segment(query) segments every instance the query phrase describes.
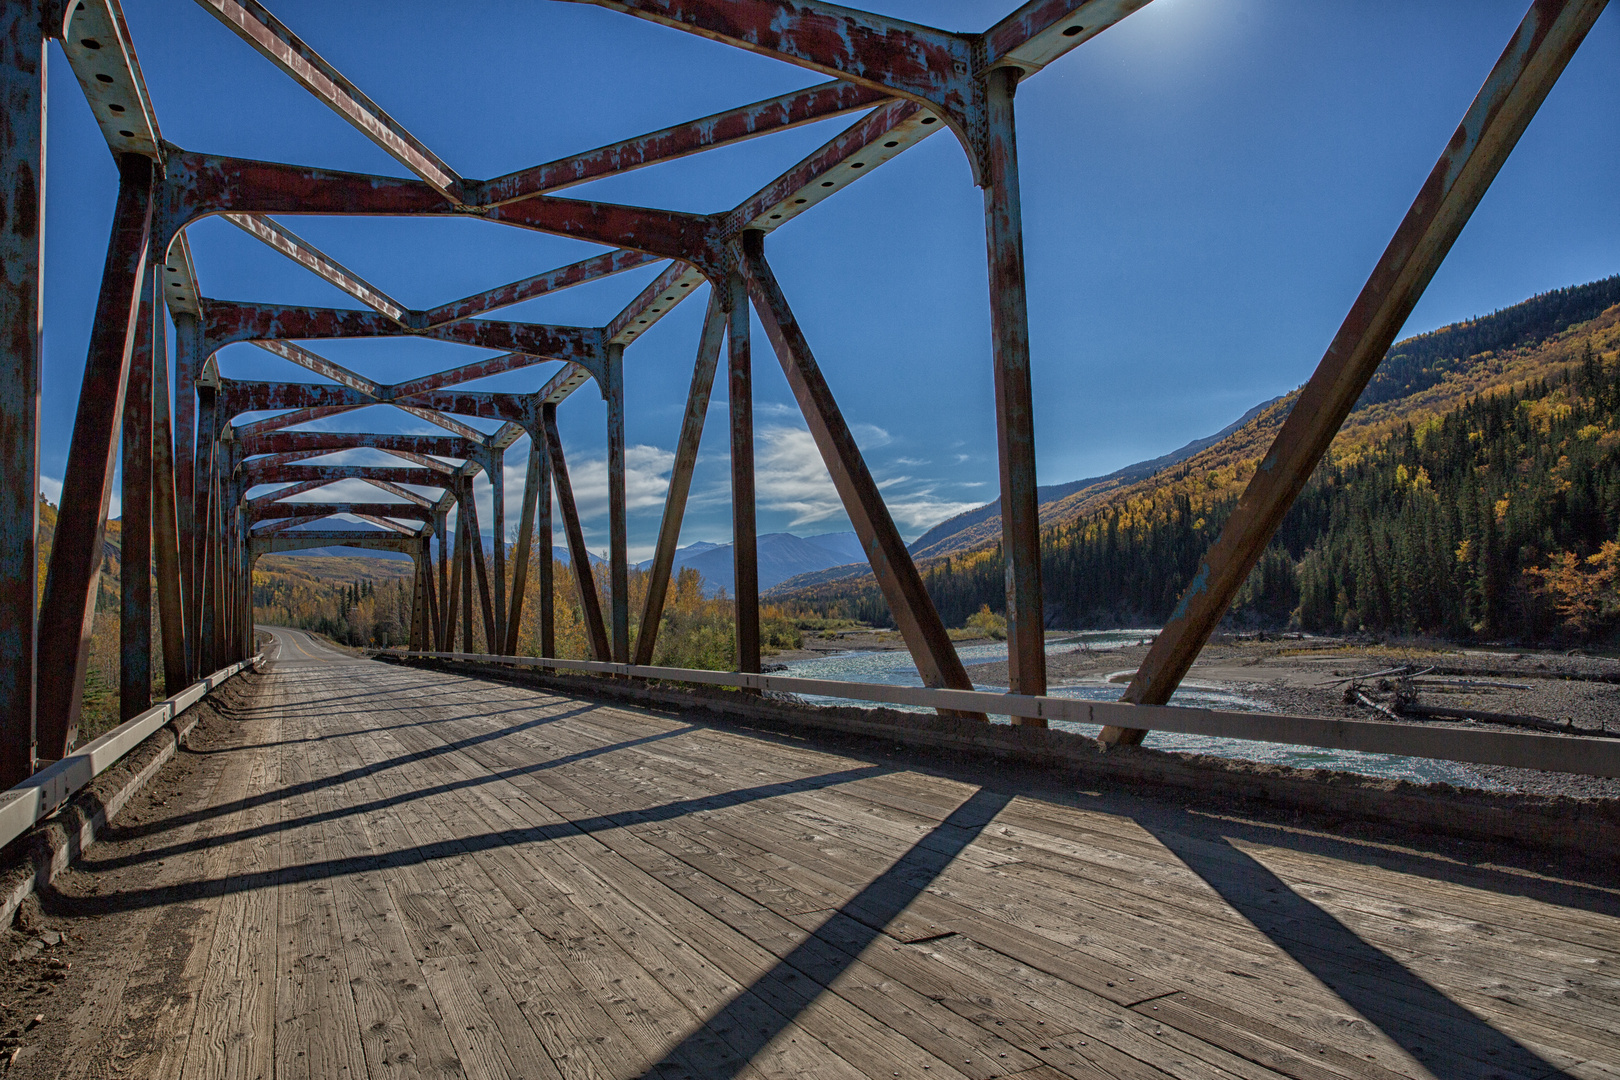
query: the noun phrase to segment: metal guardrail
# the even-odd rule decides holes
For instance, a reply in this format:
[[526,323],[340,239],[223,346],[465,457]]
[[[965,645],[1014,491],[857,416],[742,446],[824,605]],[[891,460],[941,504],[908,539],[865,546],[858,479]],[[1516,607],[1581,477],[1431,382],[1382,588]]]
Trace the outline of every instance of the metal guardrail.
[[182,691],[88,743],[19,784],[0,793],[0,848],[37,824],[152,735],[232,677],[261,660],[262,653],[226,667],[194,683]]
[[614,675],[651,681],[689,683],[1041,719],[1355,751],[1620,778],[1620,739],[1463,728],[1171,706],[1154,706],[1064,698],[887,685],[587,661],[446,652],[408,651],[396,655]]

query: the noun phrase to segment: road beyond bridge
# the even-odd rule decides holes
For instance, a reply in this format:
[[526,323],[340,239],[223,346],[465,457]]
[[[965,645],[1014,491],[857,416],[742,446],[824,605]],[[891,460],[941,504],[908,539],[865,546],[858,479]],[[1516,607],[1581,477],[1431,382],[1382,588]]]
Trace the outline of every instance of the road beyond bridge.
[[1598,871],[1570,881],[1518,854],[1483,846],[1392,844],[1141,800],[1077,790],[1056,776],[998,766],[996,776],[866,743],[795,739],[344,655],[299,632],[274,628],[260,673],[234,681],[184,752],[41,900],[71,965],[9,1075],[183,1077],[680,1077],[1177,1078],[1614,1077],[1620,1062],[1620,891]]

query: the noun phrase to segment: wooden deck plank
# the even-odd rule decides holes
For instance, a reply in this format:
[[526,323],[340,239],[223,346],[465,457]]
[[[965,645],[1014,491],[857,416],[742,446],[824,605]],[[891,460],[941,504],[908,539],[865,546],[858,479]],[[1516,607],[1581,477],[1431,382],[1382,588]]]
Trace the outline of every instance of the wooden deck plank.
[[[1620,1080],[1620,922],[1599,890],[1565,904],[1556,881],[1507,888],[1493,871],[1180,816],[1172,808],[1077,795],[1053,800],[964,771],[932,776],[883,759],[476,679],[342,658],[307,642],[313,661],[275,666],[198,804],[223,808],[161,838],[148,884],[173,898],[103,918],[124,942],[147,942],[178,917],[189,921],[181,953],[116,973],[97,969],[87,1002],[104,1034],[77,1038],[76,1075],[446,1077],[618,1080],[629,1077],[858,1080],[862,1077],[1190,1080],[1343,1080],[1563,1074],[1583,1080]],[[1378,1026],[1392,1016],[1427,1035],[1416,1057]]]

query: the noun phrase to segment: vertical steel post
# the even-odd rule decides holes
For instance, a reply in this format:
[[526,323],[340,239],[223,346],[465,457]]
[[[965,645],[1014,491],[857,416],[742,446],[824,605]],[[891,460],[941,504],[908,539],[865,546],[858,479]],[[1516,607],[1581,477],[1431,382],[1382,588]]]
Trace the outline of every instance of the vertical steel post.
[[543,455],[538,436],[531,434],[524,488],[517,529],[510,608],[506,621],[506,635],[501,653],[516,656],[521,628],[522,614],[530,563],[533,534],[533,521],[538,492],[540,465]]
[[492,487],[492,529],[494,541],[493,562],[493,583],[494,632],[488,643],[488,652],[496,654],[506,654],[507,622],[508,612],[507,608],[505,498],[504,473],[504,451],[498,448],[490,448],[487,466],[488,477]]
[[135,338],[150,230],[154,162],[132,154],[119,157],[120,186],[63,486],[61,504],[40,613],[38,655],[52,657],[62,675],[40,684],[36,730],[39,754],[54,760],[63,757],[75,742],[103,552],[106,519],[130,358]]
[[423,537],[420,546],[420,558],[423,576],[423,598],[425,614],[422,643],[419,647],[424,650],[437,648],[436,643],[441,635],[442,614],[438,602],[432,553],[432,536]]
[[[1042,695],[1046,692],[1043,603],[1030,352],[1014,105],[1019,69],[1006,67],[993,70],[986,77],[987,156],[983,191],[989,271],[1003,550],[1005,560],[1010,691],[1015,694]],[[1044,719],[1015,718],[1016,723],[1046,726]]]
[[539,656],[553,658],[556,654],[555,631],[555,565],[552,502],[552,469],[548,435],[542,418],[530,435],[539,451],[539,471],[537,475],[536,530],[536,543],[540,550],[540,569],[538,582],[540,611],[540,631]]
[[211,386],[197,386],[199,428],[194,463],[194,480],[193,519],[195,530],[192,540],[195,580],[191,614],[195,631],[193,640],[191,673],[195,679],[216,669],[209,666],[214,632],[214,575],[217,553],[213,525],[215,518],[215,493],[213,480],[216,456],[219,451],[217,389]]
[[421,650],[425,639],[424,626],[426,618],[424,577],[426,573],[420,551],[414,552],[412,586],[412,605],[409,629],[409,649],[414,650]]
[[[455,651],[455,638],[459,614],[459,602],[462,590],[462,574],[464,547],[461,537],[462,516],[458,513],[455,529],[454,546],[441,559],[450,566],[448,582],[443,600],[445,611],[444,625],[438,651]],[[446,537],[449,531],[447,526]]]
[[748,231],[741,242],[743,270],[755,307],[867,557],[897,625],[926,686],[965,689],[973,688],[849,429],[785,297],[764,257],[762,235]]
[[556,406],[547,402],[542,410],[548,448],[552,461],[553,478],[558,505],[562,515],[570,556],[570,567],[575,580],[593,660],[609,662],[611,655],[595,583],[573,496],[571,483],[556,421]]
[[188,684],[185,611],[177,513],[176,468],[171,420],[170,385],[166,324],[161,283],[157,284],[153,294],[154,320],[153,473],[153,540],[163,652],[166,696],[176,693]]
[[724,294],[718,286],[711,291],[679,438],[654,558],[648,572],[647,591],[633,662],[639,665],[651,665],[693,474],[708,409],[721,346],[727,323]]
[[463,512],[458,515],[461,529],[460,540],[460,557],[463,563],[461,604],[462,612],[462,652],[471,653],[475,651],[475,631],[473,619],[473,547],[478,541],[472,538],[472,529],[464,507]]
[[612,632],[612,656],[615,663],[628,663],[630,657],[629,624],[626,464],[623,365],[624,345],[610,343],[607,347],[606,367],[607,382],[603,389],[607,404],[607,451],[610,540],[609,565]]
[[448,532],[448,512],[440,510],[436,504],[434,511],[434,527],[439,547],[438,572],[438,593],[439,609],[436,623],[435,650],[448,651],[451,646],[447,639],[452,620],[452,589],[448,576],[450,572],[450,538]]
[[153,323],[157,314],[151,300],[156,281],[149,265],[146,272],[135,340],[131,355],[121,424],[122,448],[119,701],[121,721],[129,719],[150,707],[152,686],[151,519],[154,365]]
[[187,681],[206,673],[200,671],[200,640],[203,558],[199,527],[207,519],[202,507],[207,492],[201,481],[200,456],[207,454],[199,420],[201,392],[196,384],[204,346],[204,328],[199,317],[189,312],[175,312],[172,316],[175,328],[175,459],[176,512],[181,570],[181,589],[187,635]]
[[[1266,547],[1492,181],[1605,4],[1605,0],[1536,0],[1466,113],[1222,529],[1122,698],[1137,705],[1167,703]],[[1107,745],[1140,743],[1147,730],[1107,726],[1098,737]]]
[[736,643],[735,658],[738,672],[759,673],[760,667],[759,601],[750,328],[750,312],[747,287],[740,274],[733,271],[726,281],[728,312],[728,376]]
[[469,556],[476,576],[487,650],[494,653],[498,648],[487,561],[482,542],[472,477],[467,477],[463,489],[463,514],[470,542]]
[[0,655],[8,658],[0,667],[0,787],[19,783],[33,771],[36,680],[37,543],[39,510],[38,452],[42,313],[47,51],[43,28],[44,6],[39,0],[6,0],[0,4],[0,178],[0,292],[0,463],[6,481],[0,485]]

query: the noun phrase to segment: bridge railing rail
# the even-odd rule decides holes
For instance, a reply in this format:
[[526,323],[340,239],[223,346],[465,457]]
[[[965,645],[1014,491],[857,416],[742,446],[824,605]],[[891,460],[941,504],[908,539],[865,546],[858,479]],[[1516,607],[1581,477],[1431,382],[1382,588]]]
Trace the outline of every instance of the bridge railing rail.
[[234,676],[258,663],[261,654],[226,666],[77,749],[0,794],[0,847],[4,847],[57,809],[154,734]]
[[1343,719],[1177,706],[1146,705],[1059,697],[835,681],[774,674],[756,674],[524,656],[406,650],[392,653],[404,657],[505,665],[567,673],[610,675],[650,682],[681,683],[1046,720],[1226,738],[1609,777],[1620,777],[1620,737],[1509,731],[1415,723]]

